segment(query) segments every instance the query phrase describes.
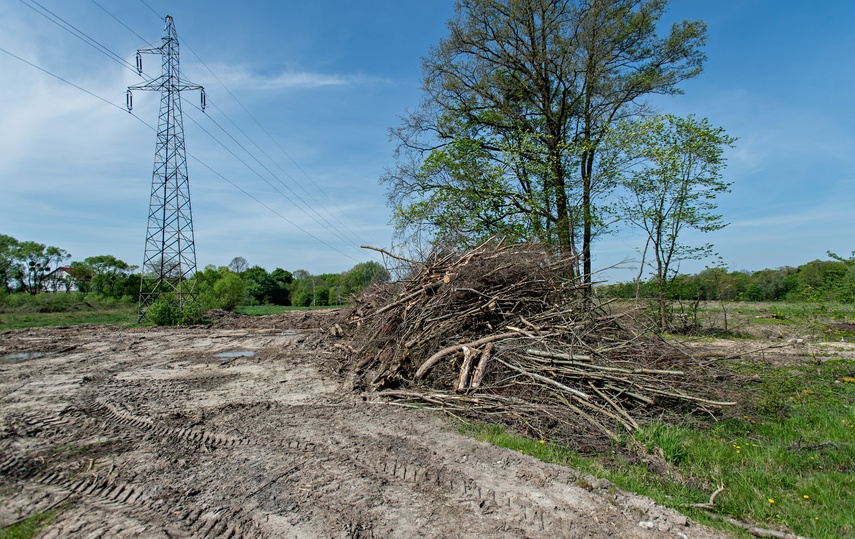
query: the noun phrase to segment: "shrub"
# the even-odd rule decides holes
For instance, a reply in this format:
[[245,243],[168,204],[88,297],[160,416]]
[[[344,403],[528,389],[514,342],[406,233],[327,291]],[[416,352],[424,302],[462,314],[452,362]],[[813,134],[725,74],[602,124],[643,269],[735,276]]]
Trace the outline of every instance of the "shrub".
[[178,325],[180,321],[181,313],[176,305],[168,299],[162,297],[152,304],[145,313],[148,320],[159,326],[171,326]]

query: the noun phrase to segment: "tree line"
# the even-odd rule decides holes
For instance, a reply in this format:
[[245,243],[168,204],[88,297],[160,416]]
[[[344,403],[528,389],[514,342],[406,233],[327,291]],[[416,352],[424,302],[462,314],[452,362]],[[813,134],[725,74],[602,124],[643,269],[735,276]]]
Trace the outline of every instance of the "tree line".
[[[695,274],[681,274],[674,277],[666,288],[665,297],[671,301],[784,301],[819,301],[848,303],[855,302],[855,251],[848,259],[829,252],[831,260],[815,260],[796,267],[784,267],[754,271],[729,271],[725,266],[709,267]],[[640,299],[655,299],[660,296],[656,277],[643,282],[635,281],[599,286],[595,289],[600,298]]]
[[[351,297],[373,283],[390,280],[389,272],[380,264],[372,261],[357,264],[345,272],[314,275],[303,269],[290,272],[278,267],[270,272],[259,266],[250,266],[243,257],[236,257],[226,266],[209,265],[195,274],[189,283],[196,291],[202,311],[214,308],[231,310],[240,305],[323,306],[345,304]],[[15,295],[35,295],[50,293],[74,293],[101,298],[132,303],[139,299],[141,277],[138,268],[110,255],[99,255],[75,261],[66,250],[32,241],[20,241],[10,236],[0,234],[0,300]]]

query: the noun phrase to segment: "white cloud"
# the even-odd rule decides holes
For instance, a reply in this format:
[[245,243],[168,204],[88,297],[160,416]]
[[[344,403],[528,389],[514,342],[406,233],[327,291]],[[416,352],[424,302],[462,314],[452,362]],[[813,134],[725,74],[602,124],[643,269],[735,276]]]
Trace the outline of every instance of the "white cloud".
[[188,77],[195,82],[205,85],[210,89],[215,87],[219,88],[220,81],[232,91],[239,90],[251,90],[270,91],[285,90],[377,84],[389,84],[385,79],[357,74],[333,74],[307,71],[285,71],[269,74],[261,74],[244,64],[230,65],[217,63],[208,65],[216,78],[202,65],[194,64],[188,67]]

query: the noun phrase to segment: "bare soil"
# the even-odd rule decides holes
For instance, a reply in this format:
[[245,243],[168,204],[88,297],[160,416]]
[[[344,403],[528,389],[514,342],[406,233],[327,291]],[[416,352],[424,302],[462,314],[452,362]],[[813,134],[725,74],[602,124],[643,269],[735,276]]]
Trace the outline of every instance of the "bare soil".
[[[209,328],[131,328],[82,326],[11,331],[0,334],[0,527],[53,507],[59,514],[39,537],[297,537],[304,538],[539,537],[597,538],[604,537],[720,537],[674,511],[589,476],[459,435],[443,415],[372,402],[353,390],[326,332],[337,312],[312,312],[252,318],[224,314]],[[215,357],[220,352],[254,352],[252,356]]]

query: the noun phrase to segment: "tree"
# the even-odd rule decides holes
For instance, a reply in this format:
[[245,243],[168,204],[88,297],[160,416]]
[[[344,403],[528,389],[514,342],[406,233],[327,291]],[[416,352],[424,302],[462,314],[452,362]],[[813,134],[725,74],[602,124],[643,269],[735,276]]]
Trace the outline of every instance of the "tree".
[[275,305],[287,306],[291,304],[290,297],[290,286],[294,278],[291,273],[280,268],[277,268],[269,274],[275,284],[270,293],[270,302]]
[[621,124],[612,134],[613,144],[626,150],[631,166],[622,177],[625,194],[619,202],[625,221],[644,232],[654,257],[653,267],[657,283],[660,321],[663,331],[667,329],[666,291],[682,260],[704,258],[712,253],[712,245],[693,246],[680,242],[682,233],[689,229],[710,232],[727,226],[715,212],[717,195],[729,191],[730,184],[722,179],[722,171],[725,165],[724,149],[733,145],[735,139],[725,134],[722,128],[712,127],[706,119],[698,119],[693,116],[685,118],[666,115]]
[[50,246],[31,241],[25,241],[17,244],[12,251],[13,264],[9,271],[10,276],[17,281],[19,290],[34,295],[44,291],[52,268],[55,269],[72,256],[61,248]]
[[244,258],[239,256],[232,259],[228,266],[230,270],[237,274],[243,273],[249,266],[247,260]]
[[88,263],[77,261],[70,262],[69,271],[70,277],[77,290],[83,293],[88,293],[91,289],[92,280],[96,274],[94,269]]
[[346,297],[357,293],[374,283],[381,282],[388,282],[390,278],[390,274],[383,265],[375,261],[371,261],[357,264],[342,275],[341,283],[342,287],[341,294]]
[[544,242],[567,254],[581,254],[583,280],[591,282],[591,244],[602,221],[603,198],[612,189],[598,173],[598,148],[609,126],[618,120],[643,113],[645,95],[678,92],[677,83],[699,73],[704,56],[699,50],[705,40],[705,25],[697,20],[674,24],[666,37],[658,37],[655,28],[667,5],[667,0],[459,0],[448,33],[423,61],[423,101],[419,109],[405,117],[403,125],[390,133],[397,142],[396,167],[384,175],[397,232],[410,240],[429,239],[466,247],[494,234]]
[[99,255],[84,259],[83,264],[92,269],[91,284],[91,290],[110,297],[120,297],[125,294],[123,284],[129,274],[137,268],[111,255]]
[[7,293],[11,291],[10,282],[12,280],[17,260],[16,259],[17,251],[19,247],[19,242],[11,236],[0,234],[0,286],[0,290]]
[[215,282],[213,289],[214,295],[216,298],[216,306],[227,311],[232,311],[243,300],[245,293],[245,285],[243,280],[236,273],[228,272]]
[[265,269],[259,266],[254,266],[239,273],[244,282],[247,294],[250,304],[265,304],[269,302],[269,293],[274,284],[273,280]]

